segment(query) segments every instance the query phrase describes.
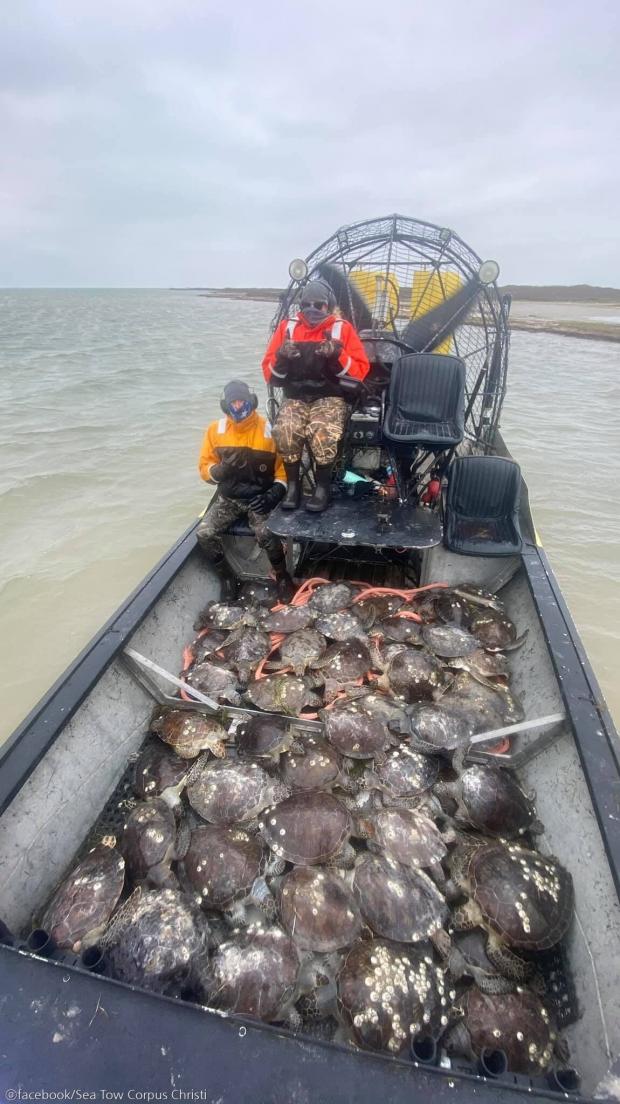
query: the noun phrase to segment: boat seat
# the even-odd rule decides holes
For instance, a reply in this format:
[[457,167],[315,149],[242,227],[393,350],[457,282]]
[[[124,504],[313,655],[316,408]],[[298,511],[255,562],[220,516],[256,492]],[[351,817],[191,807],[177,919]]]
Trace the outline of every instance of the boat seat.
[[462,440],[464,432],[464,408],[465,364],[459,357],[432,353],[402,355],[392,366],[383,430],[383,438],[392,445],[418,446],[427,450],[438,451],[454,447]]
[[521,482],[521,473],[518,464],[511,460],[496,456],[470,456],[455,459],[448,472],[448,488],[444,524],[444,544],[450,550],[463,555],[505,556],[518,554],[523,546],[518,520]]

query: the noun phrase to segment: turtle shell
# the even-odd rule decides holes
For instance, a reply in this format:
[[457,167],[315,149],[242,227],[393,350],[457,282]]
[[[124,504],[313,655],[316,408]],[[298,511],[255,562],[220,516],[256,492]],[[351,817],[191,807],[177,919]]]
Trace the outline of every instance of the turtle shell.
[[390,721],[398,717],[402,717],[404,712],[404,706],[402,702],[398,702],[394,699],[389,697],[384,693],[371,691],[357,699],[357,705],[362,711],[386,724]]
[[453,625],[427,625],[422,628],[422,637],[426,645],[434,654],[443,658],[450,658],[468,655],[479,648],[479,642],[472,634],[463,629]]
[[279,911],[282,924],[302,950],[329,953],[351,945],[359,936],[362,925],[360,913],[352,893],[339,876],[327,870],[298,866],[283,878],[279,890]]
[[281,713],[290,716],[298,716],[306,706],[318,704],[318,700],[302,679],[296,676],[287,674],[275,674],[250,683],[247,689],[247,695],[250,701],[258,708],[270,712]]
[[276,856],[299,865],[313,866],[329,862],[347,841],[353,825],[348,811],[331,793],[319,792],[301,792],[294,795],[276,805],[266,809],[259,825],[262,835]]
[[364,637],[365,633],[359,619],[354,613],[355,607],[350,610],[335,611],[319,616],[315,623],[315,628],[325,637],[337,642],[346,642],[360,637]]
[[385,640],[396,643],[404,643],[420,641],[421,627],[419,623],[409,618],[397,616],[393,616],[382,620],[379,625],[374,627],[379,630]]
[[393,741],[385,724],[371,716],[361,708],[352,703],[345,708],[325,712],[325,734],[328,740],[341,754],[353,759],[368,759],[381,756]]
[[272,761],[291,744],[291,738],[288,721],[283,717],[262,716],[256,715],[250,717],[237,727],[235,734],[235,743],[239,756],[251,758],[263,758]]
[[60,884],[46,908],[41,920],[41,927],[47,931],[57,947],[79,951],[84,940],[92,932],[107,923],[120,897],[124,885],[125,861],[115,846],[113,837],[108,837],[92,850],[87,855]]
[[464,1024],[468,1032],[472,1051],[478,1058],[483,1049],[500,1049],[505,1052],[509,1071],[529,1075],[539,1074],[549,1066],[552,1058],[555,1035],[551,1029],[549,1014],[537,995],[521,988],[515,992],[493,995],[483,993],[474,985],[463,996],[459,1004],[464,1014]]
[[273,580],[257,579],[246,581],[240,585],[237,597],[237,603],[247,607],[265,607],[269,608],[278,602],[278,590],[277,585]]
[[413,798],[429,790],[437,779],[440,768],[438,758],[420,754],[403,745],[389,752],[384,762],[375,766],[375,774],[383,787],[384,803],[394,800]]
[[447,905],[442,895],[429,877],[422,871],[406,867],[387,856],[367,853],[357,859],[352,886],[363,917],[376,934],[398,942],[415,943],[428,938],[440,929],[448,917]]
[[508,647],[517,640],[517,629],[513,622],[502,613],[491,609],[476,611],[470,620],[470,630],[482,646],[494,649],[500,649]]
[[390,685],[395,693],[403,696],[406,701],[411,702],[426,700],[432,700],[434,692],[442,686],[444,681],[443,669],[436,659],[431,655],[409,648],[404,648],[390,660],[387,672]]
[[383,940],[359,942],[349,951],[337,978],[338,1003],[340,1015],[352,1030],[356,1043],[368,1049],[398,1054],[408,1048],[412,1038],[419,1032],[437,1034],[439,1027],[447,1025],[444,972],[435,965],[427,948],[408,948]]
[[363,821],[364,830],[384,854],[407,866],[417,869],[427,867],[440,862],[448,852],[442,836],[434,821],[420,812],[402,808],[385,808],[378,811]]
[[328,647],[321,658],[314,666],[327,672],[330,678],[338,682],[352,681],[365,675],[372,668],[372,661],[369,649],[361,640],[334,644]]
[[354,591],[344,583],[320,585],[313,593],[308,602],[308,607],[316,613],[325,614],[345,609],[352,605],[354,595]]
[[233,630],[251,622],[253,615],[241,606],[234,603],[211,603],[200,615],[204,621],[218,629],[227,630]]
[[279,648],[279,653],[283,664],[292,666],[296,674],[302,674],[306,668],[316,662],[324,654],[326,647],[326,641],[324,636],[313,628],[306,628],[287,635]]
[[237,685],[237,676],[228,668],[219,663],[215,663],[207,659],[193,667],[185,675],[185,681],[197,690],[211,697],[221,704],[227,702],[237,705],[240,699],[236,689]]
[[405,599],[398,595],[377,594],[369,596],[353,603],[353,610],[361,612],[365,618],[371,614],[375,623],[391,616],[395,613],[405,604]]
[[457,784],[468,823],[477,830],[487,835],[513,838],[525,832],[532,823],[535,816],[532,804],[511,773],[505,770],[484,765],[474,765],[464,770]]
[[424,745],[424,749],[430,754],[450,753],[469,741],[473,728],[465,717],[441,704],[421,704],[413,704],[406,712],[405,722],[396,721],[389,723],[392,729],[403,734],[410,733],[414,739]]
[[284,782],[293,792],[329,789],[340,778],[340,759],[334,748],[325,740],[314,736],[306,736],[303,740],[304,755],[293,751],[286,752],[282,757],[280,763],[280,774]]
[[159,796],[166,791],[178,785],[188,773],[189,766],[187,761],[181,758],[159,740],[148,742],[140,754],[134,766],[132,785],[133,791],[139,798],[146,799]]
[[209,1001],[220,1009],[269,1022],[277,1020],[293,997],[297,983],[300,964],[299,955],[293,940],[278,927],[265,928],[257,925],[249,928],[233,940],[221,944],[212,956],[210,968],[212,994]]
[[227,662],[235,667],[242,682],[246,683],[258,665],[260,661],[268,655],[271,649],[271,640],[269,634],[257,628],[247,628],[235,639],[221,648]]
[[180,758],[189,759],[197,757],[201,751],[208,749],[216,756],[222,758],[225,754],[226,731],[218,721],[199,713],[181,710],[165,710],[151,722],[151,730],[157,734],[163,742],[169,745]]
[[105,949],[106,969],[111,977],[159,993],[178,996],[187,984],[194,960],[204,952],[208,934],[207,922],[187,896],[176,890],[169,889],[150,891],[137,889],[115,916],[102,942]]
[[250,821],[266,806],[287,792],[281,783],[273,779],[255,762],[246,763],[239,761],[225,760],[220,762],[208,762],[197,774],[187,789],[187,797],[194,810],[208,822],[220,825],[232,825]]
[[483,845],[474,852],[469,862],[468,875],[474,899],[479,907],[486,925],[500,936],[512,947],[533,950],[544,950],[555,945],[567,931],[573,912],[573,887],[571,875],[556,860],[513,844],[498,844]]
[[313,622],[315,615],[313,611],[306,606],[285,606],[284,608],[266,613],[262,618],[261,623],[264,630],[270,633],[291,633],[305,628]]
[[174,813],[163,798],[154,798],[135,807],[129,815],[119,845],[125,859],[128,876],[134,881],[140,881],[146,878],[150,869],[170,858],[177,836],[177,825]]
[[192,830],[190,844],[183,862],[183,871],[187,881],[205,909],[226,909],[234,902],[247,896],[256,878],[260,875],[264,854],[263,848],[256,839],[238,827],[221,827],[208,825]]

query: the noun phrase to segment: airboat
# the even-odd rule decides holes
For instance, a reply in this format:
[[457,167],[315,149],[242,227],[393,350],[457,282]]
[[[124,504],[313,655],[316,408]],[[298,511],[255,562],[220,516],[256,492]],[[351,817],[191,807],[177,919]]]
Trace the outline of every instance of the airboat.
[[[356,325],[368,352],[372,373],[350,397],[350,415],[329,506],[322,515],[275,510],[268,524],[285,542],[294,575],[390,586],[473,583],[500,596],[510,617],[528,637],[510,656],[511,684],[524,705],[525,720],[509,727],[509,745],[493,760],[517,768],[522,784],[537,793],[537,812],[546,827],[541,849],[558,857],[573,873],[576,904],[574,921],[556,962],[556,1015],[571,1048],[571,1068],[553,1082],[509,1073],[502,1068],[470,1068],[434,1053],[395,1057],[345,1047],[125,985],[102,974],[98,962],[47,953],[33,938],[30,925],[96,825],[109,818],[127,777],[128,763],[143,743],[155,701],[209,714],[219,706],[197,692],[179,700],[179,663],[199,607],[219,594],[219,579],[199,556],[193,523],[63,674],[0,750],[0,951],[4,1000],[1,1040],[3,1088],[75,1089],[99,1099],[102,1087],[137,1099],[267,1101],[305,1099],[316,1101],[514,1101],[520,1099],[620,1099],[620,991],[616,966],[620,955],[620,769],[617,736],[588,659],[534,526],[521,473],[499,429],[507,378],[510,300],[497,286],[498,265],[481,259],[450,229],[395,215],[345,226],[290,269],[291,282],[281,297],[274,324],[291,313],[304,280],[320,275],[332,285],[341,314]],[[225,538],[228,563],[241,581],[268,576],[268,565],[243,525],[237,525]],[[494,752],[483,738],[470,747],[470,758],[483,761]],[[274,416],[282,396],[271,390],[267,407]],[[312,486],[312,464],[306,460],[306,486]]]

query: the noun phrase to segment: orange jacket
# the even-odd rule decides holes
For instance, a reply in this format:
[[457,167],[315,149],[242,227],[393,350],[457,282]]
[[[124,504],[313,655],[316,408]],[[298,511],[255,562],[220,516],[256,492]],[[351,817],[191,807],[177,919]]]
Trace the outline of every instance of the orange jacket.
[[[287,481],[283,463],[271,435],[271,428],[267,420],[255,411],[238,424],[225,415],[208,427],[204,436],[198,465],[201,477],[206,481],[217,483],[224,496],[248,499],[266,490],[276,481],[286,486]],[[235,467],[225,468],[225,473],[218,479],[213,477],[212,468],[226,458],[235,459]]]
[[333,375],[336,382],[339,376],[362,381],[371,369],[362,343],[354,327],[346,320],[337,318],[332,314],[325,318],[318,326],[310,327],[301,316],[291,320],[284,319],[277,328],[271,339],[262,363],[263,372],[266,382],[283,387],[287,394],[286,376],[279,376],[276,362],[278,352],[284,341],[289,340],[299,343],[308,343],[317,344],[330,337],[341,342],[343,347],[338,358],[341,370]]

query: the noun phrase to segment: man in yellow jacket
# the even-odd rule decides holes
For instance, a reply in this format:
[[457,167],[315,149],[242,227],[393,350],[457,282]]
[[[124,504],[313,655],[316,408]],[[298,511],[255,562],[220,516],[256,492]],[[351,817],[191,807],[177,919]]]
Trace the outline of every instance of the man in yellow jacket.
[[221,536],[235,520],[246,517],[260,547],[264,549],[271,563],[278,586],[280,600],[289,601],[294,586],[286,570],[284,551],[281,541],[267,529],[267,516],[282,499],[286,491],[286,476],[282,460],[277,452],[269,424],[257,411],[258,399],[245,382],[234,379],[225,386],[220,403],[224,416],[210,425],[205,433],[199,461],[200,476],[206,481],[217,485],[219,494],[198,527],[197,539],[205,555],[221,573],[224,581],[225,597],[234,598],[234,580],[226,570]]

